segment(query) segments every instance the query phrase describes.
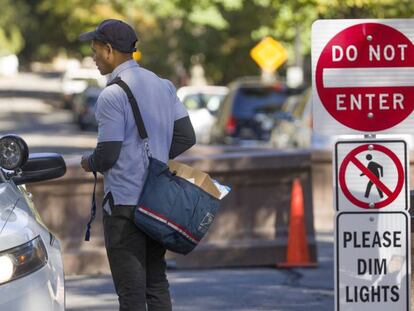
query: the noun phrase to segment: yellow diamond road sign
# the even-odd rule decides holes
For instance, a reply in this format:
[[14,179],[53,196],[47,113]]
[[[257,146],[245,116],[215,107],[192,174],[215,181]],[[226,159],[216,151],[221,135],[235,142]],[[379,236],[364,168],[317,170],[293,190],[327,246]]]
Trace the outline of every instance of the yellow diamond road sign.
[[136,61],[140,61],[142,56],[142,53],[138,50],[134,52],[133,53],[133,59]]
[[287,52],[281,44],[277,41],[270,37],[266,37],[259,42],[251,51],[250,54],[253,59],[263,70],[270,71],[274,71],[284,63],[287,59]]

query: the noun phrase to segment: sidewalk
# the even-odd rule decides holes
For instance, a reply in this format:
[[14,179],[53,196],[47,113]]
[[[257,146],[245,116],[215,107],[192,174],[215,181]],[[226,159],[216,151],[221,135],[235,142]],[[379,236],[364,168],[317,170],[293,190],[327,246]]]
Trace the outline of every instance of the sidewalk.
[[[237,269],[191,270],[169,270],[168,274],[173,302],[173,311],[208,311],[223,310],[246,311],[264,310],[283,311],[287,310],[298,311],[332,311],[334,307],[333,278],[333,234],[319,234],[317,238],[319,266],[314,269],[285,269],[263,268]],[[68,311],[111,311],[118,310],[117,298],[114,291],[110,275],[102,276],[69,276],[66,280],[67,295],[66,303]]]

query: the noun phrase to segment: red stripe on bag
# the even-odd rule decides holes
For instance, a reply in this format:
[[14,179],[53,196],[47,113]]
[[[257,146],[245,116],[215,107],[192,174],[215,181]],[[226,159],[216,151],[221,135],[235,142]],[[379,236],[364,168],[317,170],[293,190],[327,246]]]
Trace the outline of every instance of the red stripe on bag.
[[200,240],[195,237],[189,232],[184,228],[170,220],[164,216],[142,205],[138,207],[139,211],[141,209],[146,212],[144,213],[146,214],[153,217],[154,218],[158,218],[162,220],[168,225],[170,226],[177,231],[182,234],[187,238],[191,240],[192,242],[197,244]]

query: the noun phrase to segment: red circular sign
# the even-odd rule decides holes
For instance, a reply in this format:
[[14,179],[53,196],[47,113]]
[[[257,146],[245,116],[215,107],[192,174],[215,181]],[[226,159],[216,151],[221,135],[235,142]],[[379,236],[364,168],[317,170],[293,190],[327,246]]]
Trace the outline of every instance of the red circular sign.
[[[408,69],[414,67],[414,45],[406,36],[399,31],[387,25],[376,23],[364,23],[351,26],[343,30],[334,36],[323,49],[317,63],[315,75],[317,92],[324,107],[338,122],[352,129],[367,132],[381,131],[395,126],[407,118],[414,109],[414,86],[396,82],[395,77],[401,77],[400,70]],[[341,85],[341,73],[348,76],[348,81],[347,85]],[[332,84],[328,82],[329,72],[334,75]],[[362,85],[358,82],[352,85],[354,76],[356,81],[364,81]]]
[[[358,199],[350,192],[346,183],[345,174],[348,166],[351,162],[358,167],[372,182],[384,192],[387,197],[385,200],[375,203],[373,208],[379,209],[387,206],[397,198],[403,188],[404,182],[404,169],[398,157],[389,149],[382,145],[374,144],[365,144],[354,149],[344,158],[339,171],[339,183],[342,191],[347,199],[356,206],[367,209],[371,208],[369,202],[365,202]],[[361,163],[356,159],[356,155],[365,151],[372,151],[374,150],[379,151],[384,153],[392,160],[396,167],[398,179],[395,189],[391,190],[378,179]],[[369,150],[370,145],[374,147]]]

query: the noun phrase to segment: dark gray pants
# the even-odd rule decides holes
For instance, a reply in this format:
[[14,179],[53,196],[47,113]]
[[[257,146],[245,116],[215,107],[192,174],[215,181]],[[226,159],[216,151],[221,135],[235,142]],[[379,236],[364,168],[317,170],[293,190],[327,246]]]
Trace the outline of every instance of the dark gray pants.
[[119,297],[120,311],[168,311],[172,310],[169,289],[169,285],[166,276],[166,265],[164,257],[166,250],[158,243],[147,236],[135,226],[132,220],[133,214],[133,206],[117,205],[112,208],[112,215],[107,214],[104,210],[103,223],[106,249],[112,275],[116,291]]

